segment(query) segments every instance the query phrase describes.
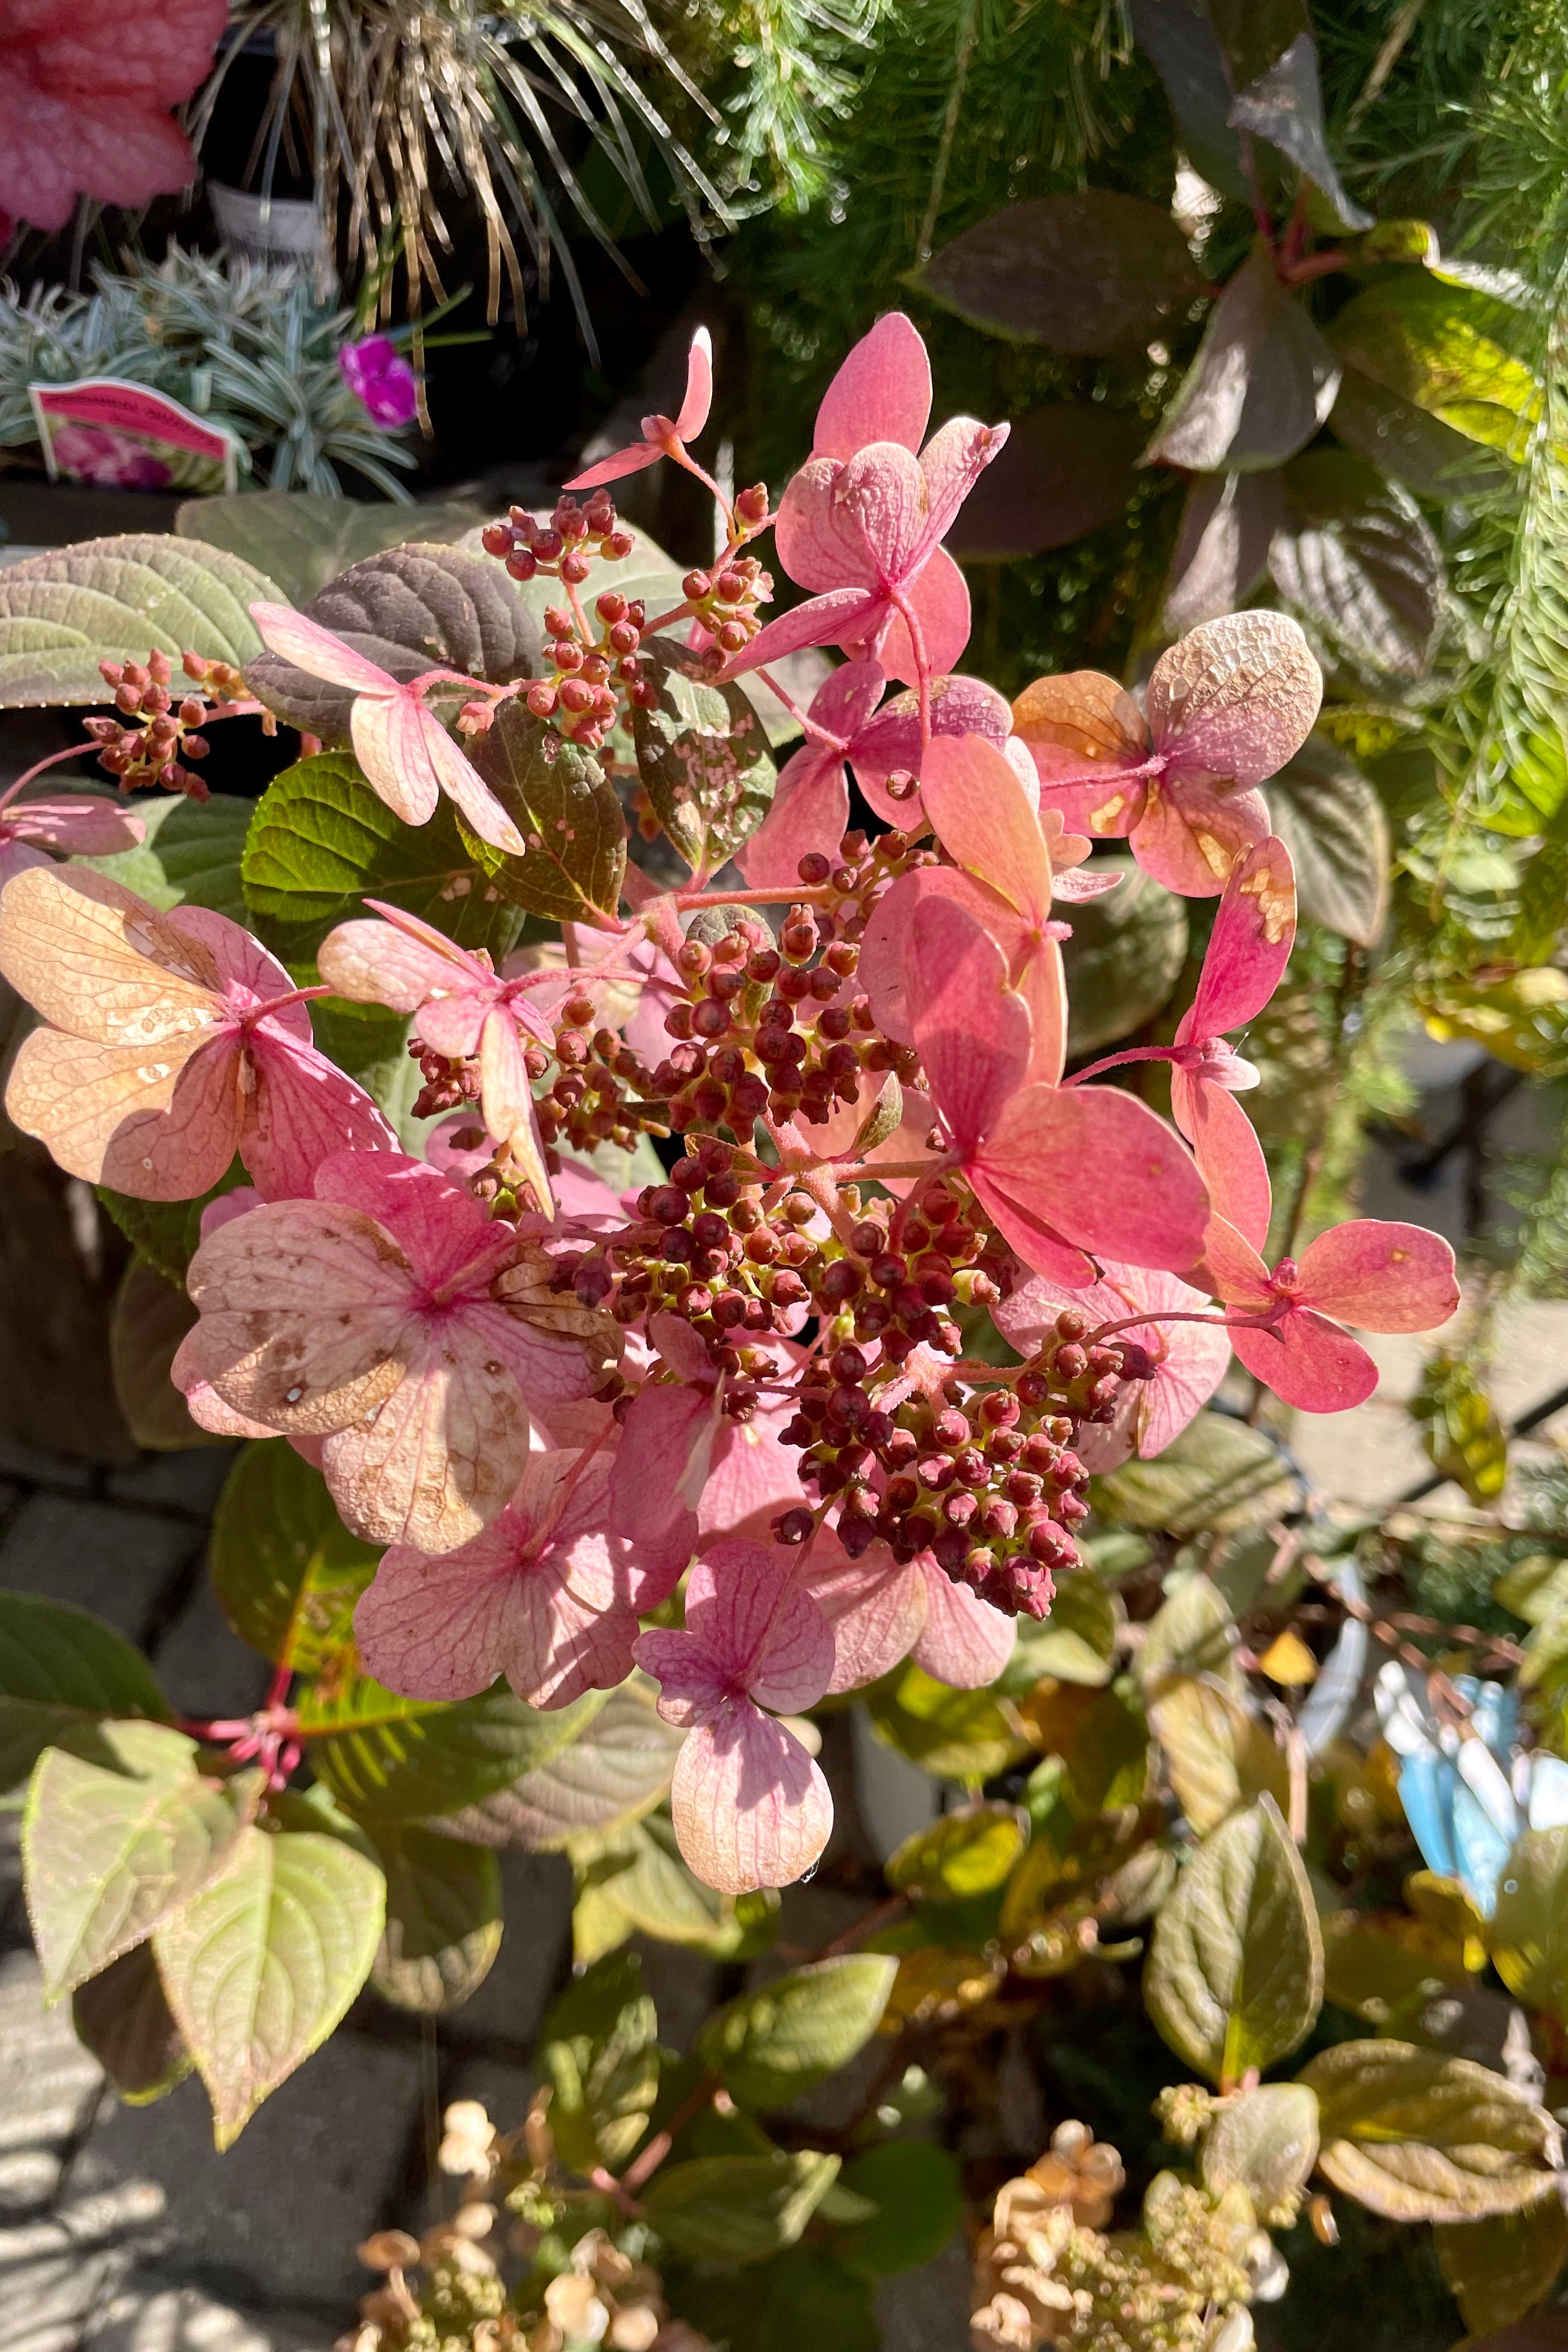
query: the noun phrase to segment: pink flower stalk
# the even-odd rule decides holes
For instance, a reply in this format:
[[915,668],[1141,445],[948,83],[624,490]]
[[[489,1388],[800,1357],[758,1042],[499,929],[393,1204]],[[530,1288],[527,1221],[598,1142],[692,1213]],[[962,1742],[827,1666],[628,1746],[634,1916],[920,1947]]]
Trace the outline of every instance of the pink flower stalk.
[[806,1709],[823,1696],[834,1674],[834,1641],[826,1620],[798,1575],[798,1557],[775,1547],[735,1539],[714,1546],[693,1570],[687,1585],[684,1632],[646,1632],[634,1645],[637,1662],[661,1684],[658,1710],[665,1720],[689,1732],[676,1762],[670,1801],[678,1843],[689,1866],[708,1885],[733,1894],[790,1884],[818,1860],[832,1829],[833,1811],[826,1782],[805,1747],[776,1717]]
[[905,984],[913,1033],[949,1149],[948,1164],[959,1167],[986,1213],[1027,1265],[1076,1288],[1096,1279],[1092,1253],[1173,1271],[1187,1271],[1200,1255],[1209,1201],[1197,1171],[1174,1133],[1141,1102],[1121,1091],[1062,1088],[1027,1076],[1036,1053],[1029,1007],[1009,986],[1004,952],[967,908],[942,895],[916,906],[906,949]]
[[339,369],[348,385],[363,404],[373,423],[387,432],[400,429],[414,421],[418,410],[418,385],[415,372],[388,335],[374,334],[342,346],[338,354]]
[[5,1093],[9,1115],[73,1174],[148,1201],[195,1199],[220,1181],[237,1151],[260,1192],[270,1201],[307,1195],[321,1160],[348,1148],[374,1155],[395,1148],[393,1131],[369,1096],[313,1046],[309,1013],[289,972],[238,926],[216,911],[179,905],[164,915],[122,887],[90,870],[41,866],[15,876],[0,897],[0,971],[44,1018],[18,1052]]
[[438,1556],[469,1541],[506,1509],[528,1465],[531,1412],[586,1396],[613,1367],[620,1342],[608,1320],[549,1289],[553,1263],[437,1171],[394,1152],[342,1151],[317,1168],[313,1198],[264,1205],[205,1235],[186,1278],[200,1318],[177,1354],[172,1374],[201,1425],[228,1432],[321,1438],[321,1470],[344,1523],[363,1538]]
[[79,793],[29,800],[0,799],[0,887],[26,867],[50,865],[49,850],[67,856],[107,856],[138,845],[146,837],[144,821],[115,803],[94,794]]
[[1363,1402],[1377,1387],[1378,1372],[1372,1356],[1342,1327],[1347,1323],[1384,1334],[1430,1331],[1450,1318],[1460,1304],[1453,1249],[1440,1236],[1396,1221],[1354,1220],[1317,1236],[1299,1261],[1282,1257],[1271,1272],[1250,1244],[1222,1218],[1215,1217],[1206,1236],[1205,1256],[1213,1288],[1234,1316],[1269,1318],[1267,1328],[1230,1325],[1229,1340],[1241,1362],[1288,1403],[1314,1413],[1342,1411]]
[[[354,693],[350,737],[365,780],[404,823],[418,826],[429,821],[444,790],[479,838],[503,852],[522,856],[528,846],[510,817],[421,697],[421,680],[402,683],[318,624],[286,606],[258,604],[250,607],[252,619],[270,651],[314,677]],[[437,678],[456,675],[433,671]]]
[[[835,671],[816,692],[807,714],[807,740],[781,771],[772,804],[761,828],[737,855],[736,863],[753,889],[777,884],[784,896],[799,888],[800,859],[816,853],[837,864],[850,815],[846,760],[873,808],[890,824],[907,823],[912,811],[886,793],[886,780],[894,771],[918,772],[921,756],[919,704],[912,696],[899,696],[878,710],[886,678],[876,662],[852,660]],[[987,736],[999,746],[1006,740],[1012,716],[1004,698],[977,680],[954,676],[932,680],[930,701],[933,736]]]
[[544,1709],[564,1706],[591,1689],[613,1689],[631,1673],[639,1614],[667,1600],[688,1563],[697,1531],[689,1516],[661,1539],[618,1538],[605,1526],[610,1455],[553,1450],[530,1458],[512,1501],[482,1535],[437,1560],[404,1544],[389,1547],[355,1611],[355,1633],[365,1667],[389,1688],[417,1699],[450,1701],[476,1696],[503,1673],[520,1697]]
[[384,920],[353,920],[338,926],[321,944],[317,960],[322,978],[338,996],[417,1015],[419,1036],[434,1052],[458,1060],[479,1055],[480,1074],[480,1108],[488,1133],[509,1149],[546,1216],[553,1215],[553,1202],[524,1053],[523,1034],[547,1047],[554,1045],[553,1029],[529,1000],[543,989],[562,993],[561,977],[553,971],[534,971],[506,979],[496,974],[488,958],[462,949],[424,921],[384,901],[364,900]]
[[709,330],[699,327],[689,346],[686,388],[678,415],[673,419],[658,414],[642,418],[641,440],[592,465],[563,486],[572,492],[596,488],[651,467],[666,455],[684,462],[687,444],[697,438],[708,422],[712,398],[712,346]]
[[1164,885],[1187,896],[1215,896],[1223,889],[1237,856],[1270,834],[1268,805],[1256,787],[1284,766],[1308,739],[1321,700],[1321,675],[1298,624],[1277,612],[1246,611],[1202,625],[1161,656],[1149,680],[1145,716],[1116,682],[1090,672],[1037,681],[1015,704],[1015,727],[1037,761],[1044,800],[1058,808],[1072,829],[1096,838],[1126,835],[1137,861]]
[[[1231,1358],[1231,1334],[1215,1323],[1152,1319],[1118,1332],[1118,1338],[1142,1347],[1153,1365],[1150,1379],[1128,1383],[1116,1421],[1101,1426],[1085,1423],[1074,1440],[1075,1452],[1087,1469],[1099,1475],[1135,1453],[1145,1460],[1158,1455],[1185,1428],[1221,1384]],[[1036,1275],[994,1308],[994,1320],[1014,1347],[1027,1356],[1039,1347],[1064,1308],[1087,1315],[1094,1325],[1124,1325],[1141,1313],[1158,1317],[1215,1313],[1209,1297],[1168,1273],[1104,1260],[1099,1280],[1086,1288],[1073,1288]]]
[[136,5],[93,9],[76,0],[10,0],[0,16],[0,211],[52,232],[67,226],[79,193],[109,205],[142,207],[158,194],[177,192],[195,178],[195,163],[187,140],[169,113],[205,80],[227,20],[226,0],[136,0]]
[[928,1551],[901,1565],[884,1542],[874,1542],[855,1560],[826,1532],[817,1538],[806,1570],[812,1596],[833,1629],[835,1662],[828,1695],[839,1695],[874,1683],[908,1656],[933,1679],[956,1688],[985,1688],[1004,1670],[1015,1645],[1017,1622],[942,1572]]
[[924,341],[906,316],[891,312],[858,343],[838,371],[818,411],[812,456],[789,484],[779,509],[774,546],[790,578],[815,593],[808,602],[769,624],[727,667],[730,677],[808,646],[837,644],[854,657],[878,661],[889,675],[912,683],[954,669],[969,636],[971,604],[961,572],[941,545],[970,490],[1008,437],[1009,427],[954,417],[921,449],[932,396]]

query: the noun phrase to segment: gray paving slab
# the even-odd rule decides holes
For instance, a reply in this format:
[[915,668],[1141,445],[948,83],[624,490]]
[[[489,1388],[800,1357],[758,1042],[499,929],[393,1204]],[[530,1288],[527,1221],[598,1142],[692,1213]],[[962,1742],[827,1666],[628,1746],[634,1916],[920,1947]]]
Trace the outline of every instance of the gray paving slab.
[[418,2051],[340,2032],[262,2105],[234,2147],[219,2157],[214,2150],[206,2096],[194,2077],[150,2108],[110,2107],[100,2118],[79,2161],[79,2173],[94,2185],[136,2181],[158,2189],[166,2201],[168,2226],[160,2254],[161,2273],[237,2308],[321,2306],[347,2320],[363,2283],[353,2248],[379,2221],[401,2163],[409,2121],[419,2102]]
[[19,1950],[0,1957],[0,2220],[22,2220],[46,2213],[64,2185],[64,2170],[95,2110],[104,2083],[101,2070],[74,2035],[68,2002],[46,2011],[41,2004],[38,1967],[30,1952]]
[[83,2341],[91,2352],[329,2352],[333,2341],[332,2330],[319,2315],[270,2309],[247,2310],[220,2302],[191,2286],[133,2285],[112,2297],[91,2325]]
[[159,1515],[124,1510],[109,1503],[40,1494],[32,1496],[16,1515],[0,1547],[0,1583],[89,1609],[134,1639],[142,1636],[169,1583],[199,1539],[188,1524]]
[[158,1677],[177,1713],[202,1718],[230,1717],[247,1715],[262,1704],[272,1670],[268,1663],[231,1631],[205,1571],[194,1595],[154,1648]]
[[462,2037],[483,2032],[521,2044],[531,2042],[544,2009],[569,1969],[573,1890],[572,1868],[563,1855],[505,1852],[500,1855],[505,1924],[500,1952],[489,1976],[468,2002],[452,2013],[452,2023]]

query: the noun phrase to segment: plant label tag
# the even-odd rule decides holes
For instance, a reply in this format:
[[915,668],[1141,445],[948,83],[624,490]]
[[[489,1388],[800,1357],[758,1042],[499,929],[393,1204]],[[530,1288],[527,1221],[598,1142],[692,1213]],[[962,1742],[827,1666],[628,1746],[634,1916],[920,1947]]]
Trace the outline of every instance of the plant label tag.
[[68,384],[31,384],[29,394],[49,477],[118,489],[234,493],[248,454],[232,429],[209,423],[164,394],[132,382],[100,376]]

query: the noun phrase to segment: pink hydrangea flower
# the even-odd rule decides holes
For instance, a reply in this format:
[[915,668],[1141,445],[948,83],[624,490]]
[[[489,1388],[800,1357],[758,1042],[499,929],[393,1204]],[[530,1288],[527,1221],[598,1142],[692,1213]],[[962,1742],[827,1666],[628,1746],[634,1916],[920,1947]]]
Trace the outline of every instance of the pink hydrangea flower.
[[835,1662],[828,1694],[842,1694],[874,1683],[908,1656],[935,1680],[958,1688],[985,1688],[1003,1671],[1014,1649],[1017,1622],[945,1575],[927,1551],[900,1565],[886,1544],[877,1540],[853,1560],[829,1534],[819,1534],[807,1566],[809,1589],[834,1633]]
[[[816,852],[837,863],[850,812],[845,761],[853,767],[858,783],[876,812],[894,825],[909,821],[910,810],[887,794],[886,780],[894,771],[917,772],[921,762],[919,704],[913,695],[900,696],[878,709],[886,679],[876,662],[852,661],[835,670],[815,695],[807,715],[814,731],[781,770],[773,802],[762,826],[737,855],[736,862],[750,887],[777,884],[786,897],[798,887],[800,858]],[[978,680],[955,676],[931,681],[931,712],[933,733],[942,736],[984,735],[999,746],[1006,740],[1012,715],[1003,697]]]
[[587,1396],[616,1361],[620,1338],[612,1322],[549,1288],[553,1262],[435,1169],[395,1153],[343,1151],[317,1168],[313,1198],[264,1205],[205,1235],[186,1280],[200,1318],[179,1349],[172,1373],[201,1425],[227,1432],[321,1437],[322,1471],[344,1523],[365,1538],[439,1555],[467,1543],[502,1513],[521,1481],[530,1452],[530,1412]]
[[1362,1402],[1377,1388],[1378,1371],[1373,1358],[1342,1326],[1349,1323],[1382,1334],[1435,1329],[1455,1313],[1460,1301],[1453,1250],[1438,1234],[1400,1222],[1353,1220],[1316,1237],[1299,1260],[1281,1258],[1271,1272],[1249,1242],[1217,1216],[1207,1232],[1205,1255],[1215,1291],[1234,1316],[1269,1316],[1268,1328],[1230,1327],[1229,1340],[1241,1362],[1287,1402],[1309,1412],[1336,1412]]
[[17,1053],[5,1095],[10,1116],[73,1174],[149,1201],[195,1199],[220,1181],[237,1151],[262,1194],[272,1201],[308,1194],[321,1160],[350,1147],[371,1156],[395,1148],[393,1130],[370,1097],[313,1046],[309,1013],[289,972],[237,924],[215,911],[181,905],[163,915],[134,894],[91,870],[36,866],[9,880],[0,899],[0,971],[45,1018]]
[[714,1546],[691,1571],[685,1596],[685,1631],[644,1633],[635,1645],[636,1660],[661,1684],[658,1710],[666,1720],[689,1732],[677,1759],[670,1797],[674,1825],[682,1856],[703,1883],[733,1894],[790,1884],[819,1859],[832,1828],[832,1803],[826,1780],[805,1747],[777,1716],[801,1712],[824,1696],[834,1672],[834,1635],[798,1574],[798,1556],[776,1547],[733,1539]]
[[327,630],[289,607],[257,603],[250,616],[270,651],[314,677],[354,693],[350,738],[366,781],[393,812],[409,825],[424,825],[435,813],[442,791],[451,798],[472,830],[484,842],[508,854],[522,856],[527,847],[515,824],[422,698],[415,682],[402,683]]
[[389,1547],[355,1612],[355,1632],[363,1664],[386,1686],[415,1698],[450,1701],[477,1695],[503,1673],[521,1698],[543,1708],[563,1706],[590,1689],[613,1689],[631,1673],[640,1613],[656,1607],[673,1591],[692,1550],[697,1527],[689,1515],[655,1537],[617,1537],[606,1528],[609,1454],[552,1451],[531,1456],[507,1509],[479,1536],[437,1560],[404,1544]]
[[1115,682],[1089,672],[1038,681],[1015,704],[1015,723],[1039,769],[1043,800],[1059,809],[1071,829],[1096,838],[1126,835],[1139,863],[1167,887],[1191,897],[1220,893],[1237,856],[1270,834],[1268,806],[1258,787],[1299,751],[1315,722],[1321,698],[1321,674],[1300,629],[1288,615],[1248,610],[1202,625],[1160,656],[1148,683],[1145,716]]
[[951,898],[937,895],[920,901],[910,922],[905,959],[905,990],[915,1038],[950,1154],[999,1231],[1031,1267],[1076,1287],[1095,1280],[1094,1254],[1179,1272],[1191,1268],[1202,1249],[1209,1201],[1198,1171],[1173,1130],[1132,1096],[1114,1089],[1065,1088],[1028,1077],[1035,1049],[1029,1008],[1009,986],[1005,953],[972,913]]
[[594,488],[650,467],[665,456],[683,456],[686,444],[697,438],[708,421],[712,397],[712,341],[707,328],[698,328],[689,348],[686,388],[679,413],[674,420],[658,414],[643,418],[641,440],[588,467],[563,486],[572,492]]
[[146,837],[144,821],[115,803],[92,793],[79,793],[0,802],[0,887],[26,867],[50,865],[49,850],[67,856],[109,856],[137,845]]
[[932,399],[930,369],[923,341],[907,316],[886,315],[854,348],[837,373],[818,411],[812,455],[786,488],[778,514],[774,545],[786,572],[797,583],[819,593],[765,626],[727,669],[731,676],[809,646],[837,644],[853,656],[878,661],[889,675],[913,683],[922,667],[931,677],[953,671],[969,636],[971,606],[963,574],[940,544],[979,476],[1005,445],[1010,427],[952,418],[921,448]]

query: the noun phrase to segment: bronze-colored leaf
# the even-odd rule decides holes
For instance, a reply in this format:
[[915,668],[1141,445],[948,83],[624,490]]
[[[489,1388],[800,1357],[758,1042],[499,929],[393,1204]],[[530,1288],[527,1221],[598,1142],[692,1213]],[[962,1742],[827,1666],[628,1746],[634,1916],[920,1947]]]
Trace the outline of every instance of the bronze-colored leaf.
[[480,853],[490,882],[510,902],[552,920],[576,920],[616,914],[626,866],[626,823],[616,793],[595,753],[569,741],[515,698],[502,705],[491,726],[471,749],[471,762],[528,843],[521,856]]

